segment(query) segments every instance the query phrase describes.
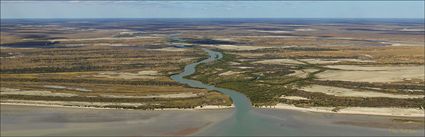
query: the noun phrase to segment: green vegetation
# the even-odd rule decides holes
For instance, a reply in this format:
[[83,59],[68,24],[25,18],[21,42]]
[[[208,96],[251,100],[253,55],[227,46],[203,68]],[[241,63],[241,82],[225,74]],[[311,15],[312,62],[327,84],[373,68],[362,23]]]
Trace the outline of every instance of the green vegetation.
[[[1,98],[5,100],[9,99],[16,100],[27,100],[50,101],[74,101],[94,103],[98,102],[101,103],[109,102],[110,103],[142,103],[145,105],[136,105],[132,106],[116,105],[115,106],[111,105],[101,106],[107,108],[114,108],[137,109],[151,109],[174,108],[193,108],[206,105],[222,105],[227,106],[231,105],[230,101],[225,98],[223,98],[221,94],[214,92],[209,92],[207,95],[199,97],[183,98],[175,99],[177,98],[116,98],[94,97],[65,97],[43,96],[19,95],[1,95]],[[95,105],[86,105],[83,107],[100,107]]]
[[[204,47],[214,48],[225,55],[221,60],[198,66],[196,74],[188,77],[215,86],[232,89],[243,93],[249,97],[254,106],[270,106],[282,103],[305,107],[316,106],[327,106],[340,108],[353,106],[366,107],[410,107],[417,108],[425,106],[422,98],[407,99],[376,97],[354,97],[346,95],[335,96],[324,91],[308,92],[301,89],[311,85],[321,85],[330,87],[384,94],[417,96],[424,95],[425,81],[417,76],[422,76],[423,72],[413,77],[424,64],[424,55],[423,36],[408,32],[394,31],[406,28],[406,26],[387,24],[380,26],[368,24],[360,24],[355,27],[363,31],[353,31],[352,25],[318,25],[294,26],[275,23],[268,24],[246,23],[239,25],[224,25],[210,24],[186,25],[145,21],[121,22],[127,26],[121,26],[113,22],[78,23],[65,21],[60,23],[46,21],[35,25],[22,26],[19,22],[2,24],[0,60],[1,92],[18,92],[25,91],[34,95],[37,91],[78,95],[73,97],[38,96],[15,94],[2,95],[0,99],[51,100],[70,100],[96,102],[129,102],[148,103],[141,109],[171,107],[179,107],[190,108],[203,105],[230,105],[230,98],[218,93],[179,84],[168,77],[179,72],[184,66],[207,57],[199,48]],[[101,99],[101,95],[140,96],[180,94],[200,96],[186,98],[150,99],[129,99],[125,98]],[[398,78],[397,81],[369,82],[363,80],[378,78],[379,74],[392,76],[388,78]],[[336,65],[348,65],[368,69],[362,70],[340,69],[330,68]],[[348,80],[358,74],[373,74],[377,75]],[[404,77],[403,66],[414,66],[409,69],[409,76]],[[387,33],[369,31],[373,29],[392,30]],[[423,28],[423,26],[406,25],[410,28]],[[272,33],[277,30],[289,31],[287,33]],[[90,92],[77,91],[76,89],[86,89]],[[295,98],[284,98],[287,96],[295,96]],[[335,75],[341,79],[335,80]],[[344,75],[337,73],[343,71]],[[349,72],[361,72],[353,74]]]
[[[424,86],[415,84],[395,84],[373,83],[359,82],[337,81],[325,81],[317,80],[315,75],[330,69],[317,64],[313,64],[303,61],[297,60],[305,64],[287,66],[285,65],[257,64],[248,61],[242,62],[238,61],[242,58],[230,53],[235,53],[221,50],[225,53],[222,60],[212,63],[199,65],[197,69],[197,73],[190,78],[198,80],[221,87],[232,89],[243,93],[249,97],[254,106],[271,106],[280,103],[293,104],[300,107],[327,106],[340,108],[341,107],[408,107],[419,108],[425,106],[425,102],[422,98],[410,99],[405,99],[378,97],[371,98],[355,97],[349,97],[335,96],[322,93],[301,91],[296,88],[314,84],[329,85],[338,87],[366,89],[379,92],[422,95]],[[304,70],[306,69],[314,69],[317,71],[309,72],[306,77],[289,76],[296,70]],[[301,96],[309,100],[293,100],[280,98],[282,95],[287,96]],[[226,72],[239,72],[232,75],[222,75]],[[250,67],[250,69],[238,69],[237,66],[243,66]],[[414,92],[404,91],[401,89],[420,90]],[[239,65],[230,65],[236,61]]]
[[[10,48],[2,49],[0,53],[3,55],[1,59],[1,92],[15,92],[12,94],[2,94],[0,97],[3,100],[27,100],[50,101],[75,101],[92,103],[97,102],[130,103],[146,104],[145,105],[131,107],[124,105],[100,106],[93,107],[101,107],[126,108],[139,109],[168,108],[192,108],[207,105],[223,105],[227,106],[231,105],[231,100],[226,96],[222,94],[202,89],[192,88],[178,83],[170,79],[169,76],[182,70],[185,65],[197,60],[205,58],[205,54],[198,49],[188,49],[182,52],[155,50],[162,47],[138,46],[136,47],[83,46],[79,47],[59,48]],[[194,94],[198,96],[177,97],[173,97],[173,94],[181,94]],[[77,95],[70,97],[52,95],[60,93]],[[146,98],[130,98],[134,96],[149,96]],[[150,95],[165,96],[169,95],[169,97],[149,97]],[[107,95],[118,96],[109,98],[102,96]],[[40,94],[41,91],[43,95],[33,95]]]

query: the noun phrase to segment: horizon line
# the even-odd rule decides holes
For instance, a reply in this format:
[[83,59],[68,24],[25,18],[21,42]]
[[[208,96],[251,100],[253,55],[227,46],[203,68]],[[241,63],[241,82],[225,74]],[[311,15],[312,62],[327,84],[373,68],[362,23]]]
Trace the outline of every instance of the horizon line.
[[395,18],[375,17],[371,17],[357,18],[347,17],[349,18],[339,17],[310,17],[312,18],[306,17],[160,17],[148,18],[142,17],[138,18],[128,17],[123,18],[119,17],[104,18],[100,17],[101,18],[96,17],[92,17],[74,18],[40,18],[34,17],[36,18],[0,18],[1,20],[6,19],[424,19],[425,21],[425,17],[423,18],[402,18],[404,17],[399,18]]

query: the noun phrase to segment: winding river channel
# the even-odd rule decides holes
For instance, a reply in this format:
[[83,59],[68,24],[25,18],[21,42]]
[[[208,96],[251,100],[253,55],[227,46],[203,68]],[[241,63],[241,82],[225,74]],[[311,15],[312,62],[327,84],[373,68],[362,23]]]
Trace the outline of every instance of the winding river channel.
[[[203,50],[207,52],[209,56],[207,59],[197,62],[185,66],[184,71],[178,74],[170,76],[172,77],[170,78],[182,84],[186,84],[192,87],[208,89],[209,90],[218,91],[229,96],[232,100],[235,107],[235,112],[233,122],[232,128],[227,128],[231,130],[227,131],[225,129],[215,133],[222,133],[225,135],[237,135],[250,134],[247,126],[251,125],[256,123],[249,123],[252,122],[259,122],[261,121],[256,121],[255,117],[251,116],[252,115],[251,110],[252,109],[250,100],[244,95],[236,91],[228,89],[216,87],[212,85],[205,84],[199,81],[187,79],[183,77],[194,74],[196,71],[196,66],[200,64],[205,63],[211,62],[222,58],[223,54],[219,52],[214,51],[204,48]],[[228,122],[224,124],[229,124]],[[261,124],[260,122],[256,124]],[[225,130],[226,132],[221,132]]]
[[[249,99],[245,95],[233,90],[222,88],[216,87],[212,85],[205,84],[199,81],[183,78],[187,76],[194,74],[196,70],[196,66],[203,63],[206,63],[221,59],[224,55],[222,53],[210,50],[211,49],[202,49],[207,52],[210,58],[194,63],[190,64],[185,67],[183,72],[175,75],[172,75],[171,78],[179,83],[186,84],[192,87],[201,88],[207,89],[213,91],[218,91],[229,96],[232,100],[235,107],[235,111],[233,117],[227,120],[220,124],[220,126],[215,126],[212,131],[211,129],[204,134],[211,135],[209,134],[228,135],[255,135],[256,132],[259,135],[266,133],[271,133],[278,130],[277,135],[281,135],[281,129],[277,129],[273,128],[275,126],[270,126],[270,121],[264,118],[260,117],[262,115],[257,115],[253,113],[251,103]],[[262,129],[267,129],[267,132],[263,131],[259,132],[258,127],[262,127]]]
[[213,91],[218,91],[231,97],[235,108],[231,109],[195,110],[167,110],[159,111],[108,109],[99,109],[67,107],[39,106],[7,105],[0,105],[1,112],[0,123],[0,136],[183,136],[187,135],[202,136],[290,136],[298,135],[303,136],[383,136],[388,135],[397,136],[408,135],[423,136],[424,132],[423,127],[405,127],[411,124],[405,124],[393,120],[401,117],[370,116],[366,115],[350,115],[326,113],[321,113],[303,112],[291,110],[277,109],[264,109],[252,107],[249,99],[244,95],[236,91],[202,83],[202,82],[183,78],[195,73],[197,65],[214,61],[222,58],[224,54],[208,49],[202,49],[210,55],[207,59],[187,65],[181,73],[171,76],[171,78],[181,83],[193,87],[207,89]]
[[[424,131],[400,132],[394,132],[372,128],[371,129],[351,126],[341,126],[329,124],[325,124],[324,122],[315,122],[314,119],[309,119],[307,115],[305,121],[296,118],[292,116],[284,117],[285,114],[296,115],[297,113],[293,114],[284,112],[279,115],[275,112],[264,109],[253,108],[249,99],[245,95],[233,90],[217,87],[203,83],[199,81],[183,78],[186,76],[193,75],[196,71],[196,66],[203,63],[206,63],[221,59],[224,55],[219,52],[204,48],[203,50],[208,53],[209,57],[207,59],[197,62],[185,66],[184,71],[178,74],[170,76],[172,79],[180,83],[188,85],[192,87],[207,89],[213,91],[217,91],[227,95],[231,98],[235,107],[234,113],[232,117],[217,124],[209,127],[194,135],[202,135],[243,136],[251,135],[258,136],[265,135],[280,136],[303,135],[405,135],[420,134]],[[323,120],[323,117],[318,118]],[[315,117],[313,113],[312,117]],[[326,119],[326,115],[323,115]],[[342,116],[341,119],[345,119]]]

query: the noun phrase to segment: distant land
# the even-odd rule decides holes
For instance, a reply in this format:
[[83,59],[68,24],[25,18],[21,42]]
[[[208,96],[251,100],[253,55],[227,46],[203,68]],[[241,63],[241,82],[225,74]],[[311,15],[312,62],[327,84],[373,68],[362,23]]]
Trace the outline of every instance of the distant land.
[[[35,134],[42,135],[72,135],[76,133],[86,135],[180,135],[261,135],[266,132],[272,135],[338,135],[338,130],[345,135],[420,135],[424,133],[424,103],[425,83],[424,79],[425,35],[424,19],[284,18],[206,18],[88,19],[5,19],[1,19],[0,67],[2,136]],[[70,127],[52,132],[48,123],[52,122],[58,125]],[[21,127],[22,123],[18,115],[24,115],[29,121],[28,127]],[[81,129],[85,124],[93,124],[93,132]],[[112,130],[111,127],[124,127],[122,123],[127,123],[129,128]],[[187,123],[180,127],[174,124],[166,125],[170,121],[177,123]],[[155,126],[160,127],[156,133],[149,129]],[[41,122],[40,130],[31,128]],[[86,121],[98,121],[98,125]],[[48,117],[44,114],[52,115],[52,120]],[[171,126],[179,127],[173,131]]]

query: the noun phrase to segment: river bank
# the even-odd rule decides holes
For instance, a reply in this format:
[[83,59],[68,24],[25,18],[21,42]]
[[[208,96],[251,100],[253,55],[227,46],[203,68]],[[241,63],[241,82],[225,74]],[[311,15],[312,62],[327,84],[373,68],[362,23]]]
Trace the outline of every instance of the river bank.
[[[171,76],[171,80],[172,79],[182,84],[188,85],[192,87],[201,88],[218,91],[231,97],[234,105],[228,106],[221,106],[213,105],[199,106],[192,108],[150,108],[147,110],[192,110],[215,109],[226,109],[235,108],[240,110],[238,111],[247,111],[252,107],[249,99],[244,95],[236,91],[216,87],[212,85],[208,85],[198,81],[194,80],[186,79],[185,77],[193,74],[196,70],[196,66],[200,64],[215,61],[223,58],[223,54],[209,49],[204,48],[203,50],[208,53],[209,58],[204,60],[187,65],[182,72]],[[311,107],[305,108],[301,107],[297,107],[293,105],[283,104],[280,103],[274,106],[263,107],[266,108],[283,109],[307,112],[333,113],[338,114],[347,114],[370,115],[388,116],[407,117],[424,117],[424,110],[411,108],[400,108],[356,107],[334,108],[336,107]],[[2,100],[1,103],[4,104],[15,105],[38,106],[67,107],[82,108],[105,109],[132,109],[132,108],[145,105],[146,104],[140,103],[129,103],[95,102],[67,101],[50,101],[28,100]]]
[[293,110],[305,112],[313,112],[326,113],[341,114],[345,114],[366,115],[387,116],[404,117],[425,117],[425,110],[421,109],[409,108],[402,108],[380,107],[343,107],[339,108],[331,107],[311,107],[305,108],[301,107],[297,107],[293,105],[279,103],[277,105],[269,107],[265,107],[263,108],[282,109]]
[[89,136],[166,136],[182,136],[189,135],[225,119],[231,116],[232,110],[227,109],[213,110],[202,110],[184,111],[178,110],[156,111],[116,109],[89,109],[73,107],[30,106],[16,105],[9,105],[1,104],[1,136]]
[[[425,117],[425,111],[421,109],[409,108],[393,108],[363,107],[345,107],[341,108],[329,107],[311,107],[305,108],[287,104],[278,104],[274,106],[268,106],[258,107],[256,108],[269,109],[281,109],[298,111],[303,112],[323,113],[340,114],[366,115],[386,116],[403,117]],[[84,102],[80,102],[72,101],[74,102],[64,101],[42,101],[20,100],[2,100],[0,104],[3,105],[31,106],[53,107],[72,108],[98,109],[124,109],[126,108],[120,108],[102,107],[102,105],[108,105],[108,103],[96,102],[98,103]],[[167,110],[206,110],[229,109],[233,109],[234,105],[229,106],[205,105],[207,106],[200,106],[193,108],[163,108],[149,109],[154,111],[162,110],[166,111]],[[127,110],[136,110],[138,109],[125,109]],[[135,105],[133,104],[126,104],[129,105]]]
[[[1,136],[10,136],[14,135],[21,136],[29,135],[52,136],[62,135],[83,136],[120,136],[124,135],[129,136],[184,136],[188,135],[201,136],[222,136],[239,134],[258,135],[268,133],[268,135],[342,135],[418,135],[423,134],[423,121],[420,122],[421,118],[406,118],[379,116],[354,115],[323,113],[309,113],[293,110],[254,108],[247,115],[240,117],[235,117],[235,111],[231,109],[197,110],[189,111],[170,110],[164,111],[129,110],[107,109],[91,109],[64,107],[35,106],[9,105],[1,104]],[[249,129],[249,131],[234,127],[235,124]]]
[[195,87],[218,91],[231,97],[234,105],[234,109],[207,109],[216,107],[210,106],[202,107],[206,110],[194,109],[190,109],[200,111],[180,111],[176,110],[158,111],[135,110],[99,109],[81,109],[77,107],[64,107],[36,106],[12,105],[1,105],[1,136],[7,136],[16,135],[21,136],[25,135],[56,136],[60,135],[85,136],[182,136],[190,135],[201,136],[262,136],[266,135],[273,136],[315,136],[319,135],[328,136],[382,136],[386,135],[401,136],[416,136],[424,134],[422,118],[391,117],[364,115],[356,115],[321,113],[309,113],[287,109],[264,109],[252,107],[250,101],[245,95],[233,90],[213,86],[197,81],[183,78],[186,76],[193,74],[197,65],[201,63],[205,63],[219,59],[223,57],[221,53],[203,49],[209,54],[209,58],[202,61],[187,65],[182,73],[170,77],[180,83]]
[[[132,110],[136,110],[138,109],[133,109],[125,108],[125,107],[141,105],[142,104],[132,103],[119,103],[97,102],[90,102],[68,101],[47,101],[25,100],[1,100],[0,104],[3,105],[12,105],[31,106],[35,106],[54,107],[73,108],[77,108],[98,109],[121,109]],[[199,110],[218,109],[229,109],[234,107],[232,106],[226,106],[210,105],[206,105],[204,106],[200,106],[193,108],[158,108],[148,109],[151,110]],[[122,108],[118,107],[106,107],[111,105],[116,106],[122,106]]]

